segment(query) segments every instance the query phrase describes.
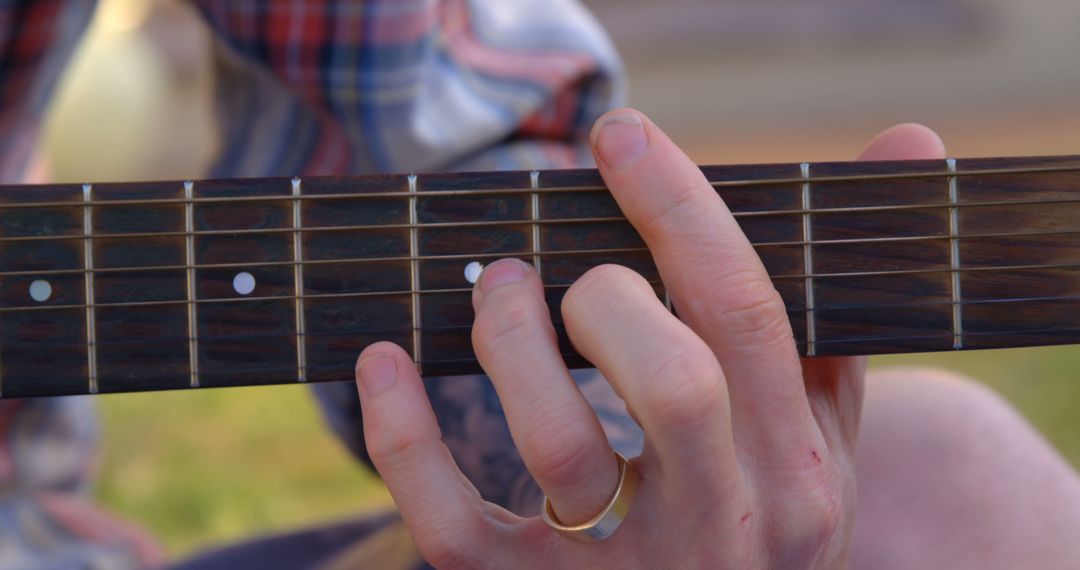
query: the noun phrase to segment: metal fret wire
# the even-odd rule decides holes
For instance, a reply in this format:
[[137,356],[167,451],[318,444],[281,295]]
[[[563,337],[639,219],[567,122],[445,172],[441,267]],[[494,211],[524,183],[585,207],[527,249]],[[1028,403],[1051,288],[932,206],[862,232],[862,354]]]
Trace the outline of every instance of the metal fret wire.
[[[804,282],[804,301],[807,310],[806,329],[807,348],[806,352],[807,356],[816,356],[816,315],[814,311],[814,281],[812,277],[805,277]],[[808,211],[802,217],[803,252],[804,274],[813,275],[812,237],[811,215]],[[800,165],[801,174],[805,182],[801,186],[802,209],[809,210],[811,206],[811,187],[810,164],[805,162]]]
[[302,183],[300,177],[296,177],[292,179],[293,207],[293,221],[294,235],[293,239],[294,279],[295,303],[294,301],[296,330],[297,372],[298,381],[302,383],[306,381],[306,356],[304,306],[303,252],[301,231],[302,223],[301,203],[299,199],[302,193]]
[[[94,286],[92,234],[92,206],[86,205],[83,209],[83,227],[86,238],[84,242],[84,267],[86,271],[84,278],[84,297],[86,301],[85,316],[85,330],[87,342],[88,388],[88,393],[93,394],[98,392],[97,377],[97,346],[95,325],[96,321],[94,305]],[[89,204],[92,200],[92,185],[84,184],[82,188],[85,203]]]
[[[541,219],[539,199],[539,192],[534,191],[531,195],[530,205],[531,219],[531,239],[533,254],[533,264],[543,283],[542,275],[541,256],[539,255],[542,250],[540,239],[540,227]],[[534,190],[539,190],[540,186],[539,178],[541,173],[536,170],[530,171],[530,187]]]
[[[958,187],[956,177],[949,177],[949,202],[954,205],[949,210],[950,254],[951,276],[950,274],[952,302],[954,302],[952,314],[952,325],[954,337],[953,348],[960,351],[963,347],[963,320],[962,307],[958,302],[962,301],[960,272],[961,266],[959,244],[959,238],[958,201]],[[947,165],[950,173],[956,173],[956,159],[947,159]]]
[[408,176],[409,208],[410,234],[410,257],[411,303],[412,325],[413,329],[412,340],[413,345],[412,356],[417,369],[422,374],[421,362],[422,362],[420,329],[421,325],[419,286],[418,233],[416,226],[418,216],[416,195],[417,191],[417,177],[414,173]]
[[[198,347],[197,326],[197,315],[195,281],[195,269],[194,236],[191,232],[194,226],[193,204],[189,201],[185,206],[185,226],[189,233],[186,238],[186,249],[185,253],[186,271],[187,313],[188,321],[187,325],[189,334],[189,370],[190,374],[189,383],[191,387],[195,388],[199,387]],[[184,185],[185,198],[193,198],[194,182],[188,180]]]
[[[406,195],[401,192],[360,192],[336,194],[318,194],[301,196],[300,200],[329,200],[374,198],[431,197],[525,195],[532,193],[533,189],[508,187],[478,190],[424,190]],[[100,200],[87,203],[51,202],[1,203],[0,210],[44,207],[126,205],[159,205],[188,203],[185,199],[164,198],[160,199],[121,200]],[[882,174],[876,175],[826,176],[812,178],[810,182],[816,184],[846,182],[865,182],[935,178],[947,178],[951,175],[945,171]],[[1052,167],[1001,169],[981,169],[958,172],[955,176],[959,178],[993,175],[1013,175],[1076,172],[1080,171],[1080,166],[1056,166]],[[784,178],[748,180],[710,181],[710,185],[715,188],[742,188],[790,184],[797,185],[804,183],[802,176],[794,178]],[[288,196],[279,195],[275,196],[250,196],[193,198],[191,204],[199,204],[279,201],[292,199]],[[538,191],[542,194],[551,194],[590,191],[607,191],[607,186],[574,186],[543,188]],[[1080,161],[1080,157],[1059,157],[1063,160]],[[357,184],[363,184],[364,177],[356,177]],[[214,184],[215,180],[205,180],[204,183]],[[146,184],[162,184],[162,182],[149,182]],[[1056,157],[1042,157],[1052,159]]]

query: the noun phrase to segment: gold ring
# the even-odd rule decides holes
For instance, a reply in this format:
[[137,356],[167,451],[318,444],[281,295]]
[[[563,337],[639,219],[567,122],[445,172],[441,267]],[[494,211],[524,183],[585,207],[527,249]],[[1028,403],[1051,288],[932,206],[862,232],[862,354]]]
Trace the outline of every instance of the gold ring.
[[619,480],[613,495],[603,510],[592,519],[580,525],[566,526],[559,521],[548,498],[544,495],[542,510],[542,518],[546,524],[568,538],[585,543],[601,541],[611,536],[618,528],[626,517],[635,497],[639,483],[639,473],[620,453],[615,452],[619,468]]

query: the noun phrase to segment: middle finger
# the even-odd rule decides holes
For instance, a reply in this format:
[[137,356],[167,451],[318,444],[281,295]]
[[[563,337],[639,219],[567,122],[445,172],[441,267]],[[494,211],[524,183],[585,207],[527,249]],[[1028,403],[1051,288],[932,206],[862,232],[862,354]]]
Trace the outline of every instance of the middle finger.
[[619,109],[600,119],[592,134],[599,168],[621,209],[647,243],[681,318],[708,343],[723,367],[731,397],[736,435],[751,440],[742,444],[769,451],[767,458],[786,467],[806,464],[824,450],[821,435],[812,416],[785,307],[754,250],[720,197],[705,179],[700,169],[652,123],[635,111]]

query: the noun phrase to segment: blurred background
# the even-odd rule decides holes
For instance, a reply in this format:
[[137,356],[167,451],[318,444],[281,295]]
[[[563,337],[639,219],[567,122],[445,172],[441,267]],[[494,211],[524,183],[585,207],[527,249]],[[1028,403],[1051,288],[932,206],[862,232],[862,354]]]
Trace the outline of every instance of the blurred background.
[[[586,0],[627,58],[632,100],[702,163],[783,162],[851,159],[876,132],[900,121],[922,121],[942,134],[953,156],[1080,154],[1080,5],[1075,0],[668,0]],[[106,431],[99,496],[110,508],[146,525],[177,556],[254,533],[281,530],[391,505],[380,483],[351,460],[324,428],[313,403],[302,386],[99,397]],[[51,112],[41,155],[52,180],[69,181],[198,177],[215,153],[215,132],[209,101],[213,87],[207,64],[209,37],[189,8],[175,1],[105,0],[66,75]],[[928,362],[977,376],[1013,402],[1074,465],[1080,465],[1080,347],[877,358],[874,365]]]

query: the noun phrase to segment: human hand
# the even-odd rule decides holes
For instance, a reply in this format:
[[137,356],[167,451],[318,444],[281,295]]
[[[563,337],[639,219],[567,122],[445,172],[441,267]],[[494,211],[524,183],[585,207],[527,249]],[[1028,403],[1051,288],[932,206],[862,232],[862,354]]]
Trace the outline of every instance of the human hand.
[[[561,310],[574,346],[606,375],[645,432],[645,450],[630,463],[641,479],[637,493],[620,527],[605,541],[583,544],[569,540],[536,517],[521,518],[483,500],[455,464],[444,445],[416,369],[403,349],[384,342],[367,347],[356,363],[368,450],[423,555],[435,566],[452,568],[651,567],[739,567],[830,568],[844,566],[855,504],[854,453],[862,396],[865,359],[823,358],[800,362],[782,301],[738,224],[694,164],[653,124],[634,111],[622,110],[607,114],[593,131],[593,142],[599,168],[624,213],[646,241],[681,317],[669,313],[643,278],[624,268],[606,265],[587,272],[567,293]],[[619,465],[597,419],[570,378],[561,359],[537,274],[517,260],[503,260],[486,267],[472,296],[477,316],[472,337],[479,361],[497,388],[518,450],[563,524],[581,524],[603,510],[618,483]],[[938,158],[943,153],[937,136],[920,127],[902,125],[880,136],[865,149],[863,159]]]

